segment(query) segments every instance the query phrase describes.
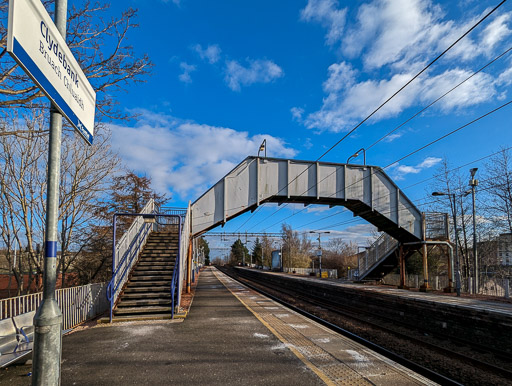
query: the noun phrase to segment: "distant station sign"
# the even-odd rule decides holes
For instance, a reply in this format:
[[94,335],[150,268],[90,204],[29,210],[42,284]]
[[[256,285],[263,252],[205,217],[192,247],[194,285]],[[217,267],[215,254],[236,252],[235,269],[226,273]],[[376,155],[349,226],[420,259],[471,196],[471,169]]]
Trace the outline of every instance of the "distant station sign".
[[10,0],[9,7],[7,50],[53,103],[56,108],[61,112],[90,145],[93,141],[95,106],[96,95],[92,87],[42,3],[38,0]]

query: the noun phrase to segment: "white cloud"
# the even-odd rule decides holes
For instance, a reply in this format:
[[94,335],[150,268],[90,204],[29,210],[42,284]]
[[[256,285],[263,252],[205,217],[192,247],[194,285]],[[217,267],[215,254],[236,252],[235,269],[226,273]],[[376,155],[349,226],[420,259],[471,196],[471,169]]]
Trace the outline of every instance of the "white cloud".
[[[489,10],[462,22],[447,19],[443,9],[432,0],[374,0],[360,5],[354,21],[343,18],[346,22],[333,39],[329,40],[331,44],[338,42],[345,60],[330,65],[323,86],[325,96],[320,110],[301,114],[303,124],[308,128],[335,131],[346,131],[365,117],[404,85],[433,58],[445,49]],[[396,116],[409,107],[428,104],[446,92],[474,71],[474,64],[469,71],[463,68],[482,56],[491,58],[511,34],[512,12],[490,17],[480,32],[464,37],[443,59],[443,64],[456,61],[457,68],[448,69],[438,65],[422,75],[396,96],[373,117],[372,122]],[[480,73],[440,101],[433,107],[444,113],[456,111],[485,102],[497,97],[504,98],[505,94],[496,88],[511,84],[512,74],[506,71],[499,77],[484,73]],[[331,34],[332,28],[330,14],[339,16],[339,2],[335,0],[310,0],[301,13],[301,20],[319,23]],[[357,72],[349,60],[355,60],[364,64]]]
[[483,46],[489,51],[490,51],[501,41],[511,34],[512,32],[508,27],[507,23],[510,22],[511,16],[510,12],[497,17],[486,26],[481,36],[481,41],[483,42]]
[[430,168],[438,164],[442,159],[437,157],[426,157],[418,166],[418,168],[422,169],[426,168]]
[[353,242],[361,246],[368,246],[374,241],[377,228],[371,224],[367,223],[363,224],[359,224],[347,227],[343,230],[339,230],[329,229],[329,238],[336,238],[340,237],[346,242]]
[[181,62],[180,64],[180,68],[181,68],[183,72],[178,76],[179,80],[185,83],[191,83],[192,81],[190,74],[195,71],[196,71],[196,67],[197,66],[188,64],[185,62]]
[[192,47],[193,50],[197,52],[202,60],[206,60],[211,64],[213,64],[219,61],[221,53],[221,49],[220,48],[217,44],[209,45],[205,48],[203,49],[201,45],[197,44]]
[[318,22],[328,30],[326,38],[328,44],[333,44],[340,40],[342,36],[345,24],[346,12],[347,12],[346,8],[342,9],[338,9],[340,3],[336,0],[309,0],[307,5],[301,12],[301,19],[305,21],[313,21]]
[[226,69],[225,80],[229,88],[230,88],[234,91],[240,91],[241,86],[246,86],[257,83],[268,83],[283,76],[284,74],[283,70],[276,64],[269,60],[257,60],[247,59],[248,67],[245,67],[235,60],[230,60],[226,62]]
[[443,160],[437,157],[426,157],[423,161],[418,164],[414,166],[407,165],[403,165],[396,163],[389,168],[393,169],[393,176],[395,180],[403,180],[406,174],[417,174],[424,170],[433,167]]
[[313,213],[317,214],[329,211],[332,209],[334,209],[339,210],[336,208],[330,208],[329,206],[325,205],[311,205],[313,206],[308,206],[306,210],[306,213]]
[[383,141],[388,143],[393,142],[393,141],[402,137],[403,133],[399,132],[388,135],[383,140]]
[[302,108],[296,107],[292,107],[290,110],[291,113],[294,120],[298,121],[296,122],[301,122],[304,113],[304,109]]
[[271,156],[293,157],[297,154],[295,150],[287,146],[285,142],[279,138],[264,134],[250,135],[246,132],[241,132],[228,128],[212,126],[178,119],[168,115],[152,113],[146,110],[139,110],[139,122],[134,126],[111,125],[113,142],[118,148],[121,157],[129,168],[141,173],[145,173],[152,178],[154,188],[163,193],[170,191],[184,197],[195,198],[223,176],[250,154],[256,154],[259,146],[263,139],[267,140],[268,149],[272,151]]
[[[329,67],[329,77],[324,83],[324,89],[327,93],[320,111],[309,114],[304,121],[307,128],[326,129],[337,132],[345,130],[358,120],[367,115],[410,79],[411,74],[398,74],[387,80],[368,80],[357,82],[356,76],[357,72],[348,64],[344,62]],[[420,85],[415,84],[398,95],[380,111],[375,117],[380,119],[395,116],[405,108],[411,106],[414,100],[414,94]]]

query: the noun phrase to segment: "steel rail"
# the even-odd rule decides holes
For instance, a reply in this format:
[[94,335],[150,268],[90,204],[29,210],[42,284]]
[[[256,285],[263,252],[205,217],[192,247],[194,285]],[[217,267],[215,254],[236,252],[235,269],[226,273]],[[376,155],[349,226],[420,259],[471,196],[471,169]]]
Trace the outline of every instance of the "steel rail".
[[[311,319],[320,324],[376,352],[429,379],[440,384],[447,385],[462,385],[462,384],[441,374],[429,369],[385,348],[347,330],[306,311],[283,300],[245,281],[242,281],[238,275],[234,275],[230,272],[224,269],[217,267],[224,273],[235,280],[281,304],[304,316]],[[267,283],[263,286],[268,287]],[[250,281],[249,279],[244,278],[245,280]]]
[[[326,310],[346,316],[375,328],[407,340],[411,341],[416,344],[422,345],[432,350],[439,352],[452,358],[456,357],[460,360],[471,364],[479,368],[484,371],[491,371],[512,380],[512,372],[504,368],[477,359],[438,345],[430,343],[415,337],[386,327],[358,316],[356,314],[364,314],[375,319],[375,315],[359,309],[355,312],[347,312],[346,308],[354,308],[349,306],[344,306],[343,310],[339,308],[337,304],[327,299],[309,294],[305,294],[298,289],[291,290],[291,289],[274,283],[272,284],[251,278],[244,277],[245,280],[251,281],[268,288],[274,287],[273,289],[283,293],[288,292],[287,295],[292,296],[297,299],[297,294],[301,294],[300,300],[311,304],[315,306],[322,304]],[[482,346],[477,343],[466,341],[462,339],[428,331],[430,335],[449,339],[455,342],[464,344],[481,352],[484,351],[500,357],[505,360],[512,361],[511,355],[500,350],[492,350],[491,348]],[[396,324],[397,320],[389,318],[379,315],[380,318]],[[401,323],[403,327],[411,329],[411,326],[406,323]],[[310,301],[314,298],[314,302]],[[418,331],[416,327],[413,328]]]

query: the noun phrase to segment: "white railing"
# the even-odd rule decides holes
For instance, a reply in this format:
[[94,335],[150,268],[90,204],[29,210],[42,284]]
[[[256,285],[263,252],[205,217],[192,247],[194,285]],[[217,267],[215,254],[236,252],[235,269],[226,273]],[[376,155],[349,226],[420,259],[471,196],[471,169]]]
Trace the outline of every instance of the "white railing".
[[[510,280],[499,278],[480,278],[479,294],[492,296],[510,298]],[[444,275],[442,276],[430,276],[429,281],[430,287],[434,290],[441,290],[447,287],[449,283],[448,276]],[[419,288],[423,283],[423,276],[419,275],[405,275],[405,285],[412,288]],[[381,279],[381,283],[387,285],[400,286],[400,274],[389,274]],[[464,293],[469,293],[467,280],[463,280],[461,291]]]
[[[109,306],[106,296],[106,283],[95,283],[80,286],[56,290],[56,298],[63,315],[63,329],[66,330],[74,327],[81,323],[107,311]],[[0,320],[16,316],[25,313],[37,310],[42,300],[42,292],[10,298],[0,300]]]
[[183,288],[183,283],[185,279],[186,271],[186,267],[188,258],[188,254],[191,232],[191,206],[190,202],[189,202],[185,217],[183,221],[180,238],[180,250],[179,257],[180,255],[179,267],[178,290],[176,306],[178,309],[181,304],[181,296]]
[[[115,304],[122,289],[128,278],[129,273],[137,261],[137,257],[144,247],[153,225],[145,222],[143,216],[135,216],[133,222],[127,231],[123,235],[115,247],[113,253],[113,268],[112,279],[109,285],[107,294],[111,303],[111,309]],[[149,214],[154,213],[155,209],[154,199],[150,199],[146,205],[139,214]]]
[[372,268],[381,260],[385,257],[391,252],[398,246],[398,241],[392,237],[385,233],[383,233],[370,247],[366,249],[365,253],[359,258],[358,268],[359,278],[363,278],[369,271]]

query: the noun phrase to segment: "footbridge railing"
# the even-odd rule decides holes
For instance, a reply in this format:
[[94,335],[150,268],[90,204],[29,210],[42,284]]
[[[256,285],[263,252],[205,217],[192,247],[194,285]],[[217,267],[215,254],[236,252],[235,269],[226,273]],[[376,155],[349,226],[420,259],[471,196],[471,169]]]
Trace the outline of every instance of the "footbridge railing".
[[366,275],[370,272],[384,259],[396,250],[399,246],[399,242],[388,234],[384,233],[369,247],[365,251],[361,256],[358,263],[358,279],[364,279]]
[[128,276],[137,260],[138,255],[144,247],[153,225],[152,223],[145,222],[143,215],[147,215],[154,214],[155,208],[155,204],[152,198],[142,210],[139,216],[134,217],[134,221],[120,239],[118,243],[115,243],[116,221],[116,215],[114,215],[113,227],[114,237],[112,271],[112,278],[107,287],[107,297],[110,303],[110,319],[112,322],[112,317],[113,309],[124,285],[128,279]]
[[[182,224],[179,239],[179,247],[178,258],[176,262],[176,266],[178,269],[175,277],[173,273],[173,287],[171,290],[173,305],[173,315],[176,309],[181,305],[181,297],[186,271],[187,257],[190,245],[191,229],[191,204],[189,203]],[[177,301],[173,300],[177,295]]]
[[357,216],[361,217],[402,242],[414,242],[422,240],[421,213],[384,171],[379,166],[346,164],[273,158],[248,157],[207,191],[192,204],[192,233],[195,237],[245,212],[252,211],[265,202],[315,204],[334,206],[344,206]]

